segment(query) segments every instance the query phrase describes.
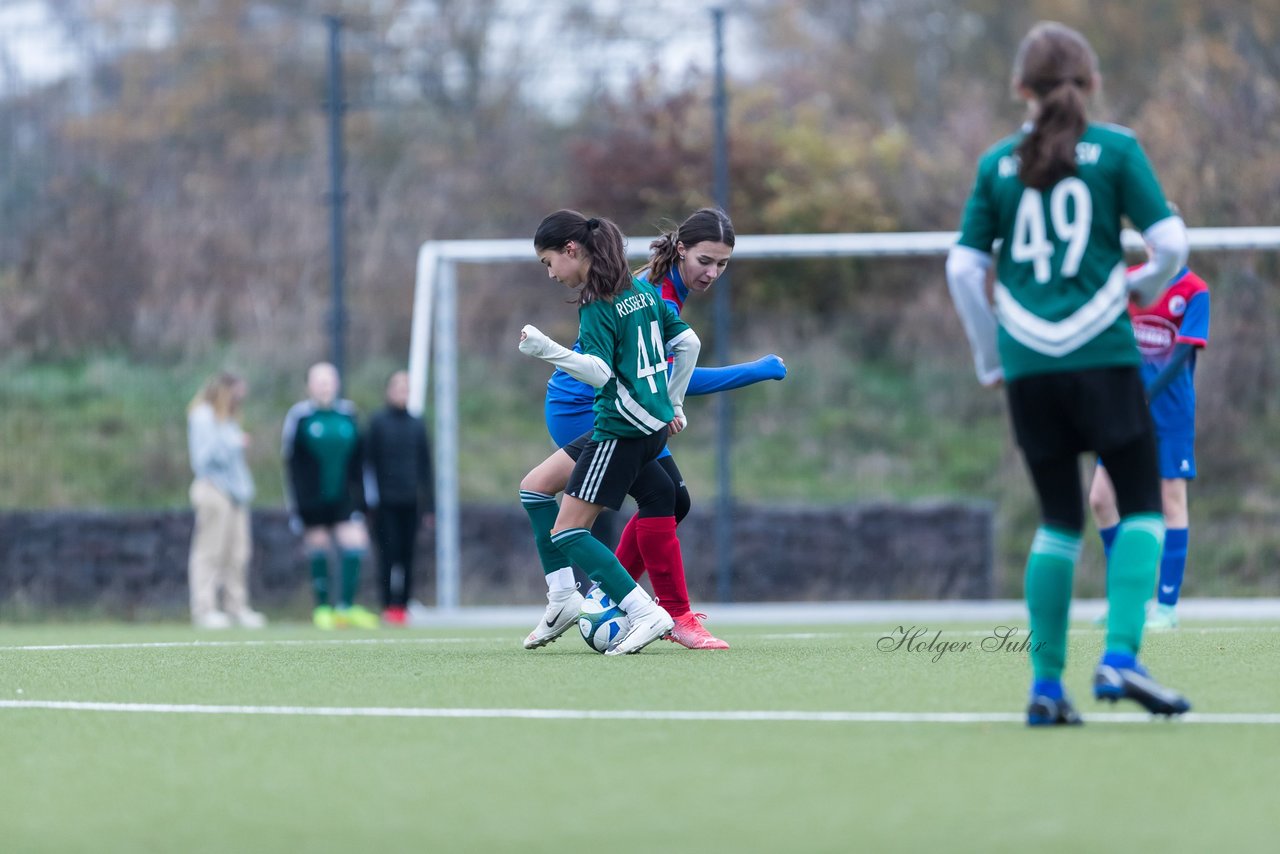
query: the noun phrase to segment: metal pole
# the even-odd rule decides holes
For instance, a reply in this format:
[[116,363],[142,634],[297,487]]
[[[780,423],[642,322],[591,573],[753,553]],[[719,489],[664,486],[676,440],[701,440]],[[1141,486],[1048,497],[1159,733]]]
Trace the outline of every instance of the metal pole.
[[346,324],[344,300],[345,253],[344,215],[345,192],[343,186],[344,160],[342,127],[344,110],[341,53],[341,19],[336,16],[324,16],[329,35],[328,64],[328,107],[330,163],[331,247],[331,279],[332,299],[330,323],[332,362],[341,377],[345,377],[345,328]]
[[[733,505],[731,475],[732,414],[731,397],[726,393],[716,397],[718,428],[717,456],[718,490],[715,526],[715,536],[717,557],[716,586],[718,600],[724,602],[732,601]],[[725,10],[714,7],[711,11],[713,23],[715,47],[714,142],[714,197],[718,207],[729,212],[729,191],[727,125],[728,98],[725,80],[723,27]],[[713,326],[716,342],[717,365],[731,365],[731,292],[728,273],[720,277],[715,290]]]
[[440,611],[451,612],[459,607],[461,575],[458,456],[459,438],[457,366],[457,266],[455,261],[449,260],[438,267],[436,326],[436,469],[436,500],[437,606]]

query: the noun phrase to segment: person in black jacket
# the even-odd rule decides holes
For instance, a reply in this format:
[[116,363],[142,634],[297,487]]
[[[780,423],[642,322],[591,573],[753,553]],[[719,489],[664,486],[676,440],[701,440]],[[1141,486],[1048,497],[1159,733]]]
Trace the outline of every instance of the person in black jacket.
[[385,397],[386,406],[371,418],[365,441],[365,491],[372,518],[379,559],[384,623],[391,625],[406,625],[408,621],[408,604],[412,593],[415,546],[420,525],[434,526],[434,496],[430,449],[423,420],[407,412],[409,381],[407,372],[397,371],[388,380]]

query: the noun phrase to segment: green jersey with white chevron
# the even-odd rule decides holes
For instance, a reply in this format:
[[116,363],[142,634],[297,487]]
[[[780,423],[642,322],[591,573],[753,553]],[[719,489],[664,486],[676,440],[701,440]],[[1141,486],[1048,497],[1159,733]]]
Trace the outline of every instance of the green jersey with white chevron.
[[987,253],[1000,241],[996,269],[995,310],[999,323],[998,348],[1006,379],[1048,372],[1140,363],[1127,310],[1126,269],[1121,242],[1121,216],[1126,215],[1141,232],[1171,214],[1160,184],[1142,147],[1128,128],[1090,122],[1076,147],[1077,174],[1063,178],[1045,192],[1028,188],[1019,180],[1016,148],[1022,138],[1021,132],[997,143],[981,159],[975,184],[964,213],[959,244]]
[[650,435],[664,428],[675,417],[667,389],[667,354],[669,347],[691,332],[690,328],[664,301],[655,287],[633,277],[631,288],[610,300],[598,299],[579,307],[579,344],[582,354],[599,357],[611,368],[613,375],[602,388],[597,389],[594,405],[594,439],[631,438]]

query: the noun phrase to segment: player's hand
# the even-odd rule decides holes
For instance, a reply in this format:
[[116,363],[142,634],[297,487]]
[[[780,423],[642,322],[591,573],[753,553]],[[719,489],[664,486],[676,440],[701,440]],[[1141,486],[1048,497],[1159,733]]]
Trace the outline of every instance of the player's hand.
[[684,414],[681,406],[674,407],[675,412],[675,416],[672,421],[668,423],[669,435],[676,435],[687,427],[687,419]]
[[787,374],[787,368],[783,359],[775,354],[769,354],[758,361],[767,369],[768,373],[767,378],[774,380],[781,380],[785,378]]
[[540,357],[550,339],[536,327],[532,325],[525,325],[521,331],[518,348],[523,354]]
[[984,373],[980,372],[978,376],[979,382],[984,388],[995,389],[999,389],[1003,387],[1004,383],[1004,374],[1002,366]]

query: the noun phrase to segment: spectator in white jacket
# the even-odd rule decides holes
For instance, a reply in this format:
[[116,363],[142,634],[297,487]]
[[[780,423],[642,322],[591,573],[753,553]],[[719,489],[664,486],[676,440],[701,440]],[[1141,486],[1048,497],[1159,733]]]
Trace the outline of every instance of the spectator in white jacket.
[[241,407],[248,388],[243,378],[225,371],[210,378],[188,407],[188,440],[191,465],[195,479],[189,491],[195,517],[189,563],[190,603],[193,624],[200,628],[219,629],[235,625],[258,629],[266,623],[264,616],[249,607],[247,573],[251,552],[249,506],[254,494],[254,484],[244,453],[250,441],[240,424]]

